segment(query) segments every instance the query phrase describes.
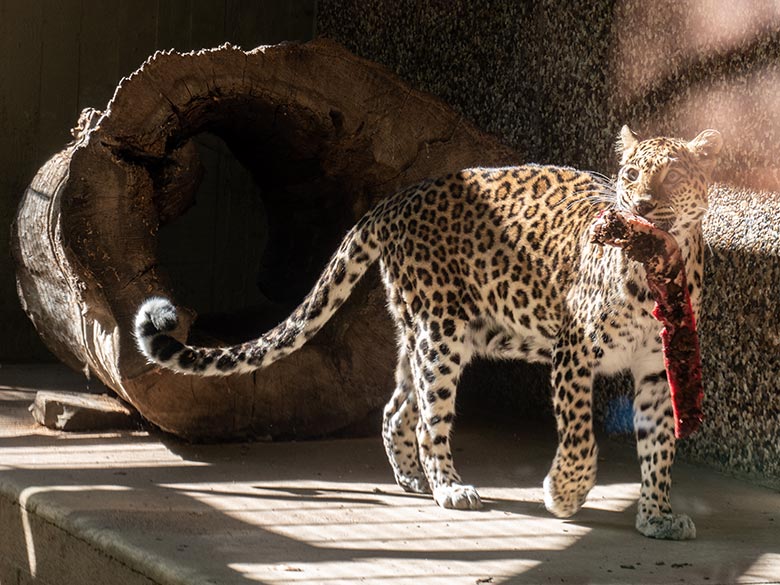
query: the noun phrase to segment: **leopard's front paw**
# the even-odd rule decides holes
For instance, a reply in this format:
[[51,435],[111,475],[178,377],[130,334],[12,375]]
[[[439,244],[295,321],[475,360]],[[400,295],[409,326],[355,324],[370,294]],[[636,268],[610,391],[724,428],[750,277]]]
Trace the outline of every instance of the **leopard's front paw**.
[[471,510],[482,509],[482,504],[481,499],[474,486],[468,485],[452,484],[452,485],[436,487],[433,492],[435,502],[440,506],[447,508]]
[[561,485],[561,482],[555,476],[552,469],[545,479],[543,484],[544,490],[544,501],[546,509],[555,516],[561,518],[568,518],[578,512],[586,500],[587,496],[593,485],[593,481],[581,482],[577,484],[570,483]]
[[648,516],[638,513],[636,519],[636,529],[642,534],[650,538],[670,540],[687,540],[696,538],[696,529],[694,524],[690,517],[684,514],[663,514],[656,516]]

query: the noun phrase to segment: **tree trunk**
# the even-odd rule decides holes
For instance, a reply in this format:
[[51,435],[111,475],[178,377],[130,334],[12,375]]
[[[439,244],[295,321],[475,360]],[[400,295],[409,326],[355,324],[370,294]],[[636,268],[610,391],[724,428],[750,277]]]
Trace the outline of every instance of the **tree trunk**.
[[[259,281],[280,293],[249,320],[262,326],[254,336],[286,317],[290,302],[298,302],[345,231],[380,198],[420,179],[468,166],[516,163],[515,153],[470,125],[438,99],[412,90],[384,68],[356,57],[331,41],[317,40],[303,45],[286,44],[245,52],[230,46],[186,54],[159,52],[120,84],[104,112],[85,110],[72,142],[43,166],[24,195],[12,233],[18,288],[24,308],[49,348],[69,366],[97,376],[155,425],[187,439],[208,439],[246,436],[309,437],[332,433],[365,420],[383,406],[392,388],[395,344],[382,290],[374,271],[326,327],[301,350],[254,375],[207,378],[189,377],[150,367],[136,349],[132,333],[133,316],[141,301],[157,293],[177,300],[177,290],[158,259],[158,230],[193,206],[203,172],[193,137],[205,131],[219,136],[262,188],[269,230]],[[180,307],[185,322],[180,337],[225,342],[224,336],[198,330],[197,307]],[[310,241],[311,223],[318,222],[316,246]]]

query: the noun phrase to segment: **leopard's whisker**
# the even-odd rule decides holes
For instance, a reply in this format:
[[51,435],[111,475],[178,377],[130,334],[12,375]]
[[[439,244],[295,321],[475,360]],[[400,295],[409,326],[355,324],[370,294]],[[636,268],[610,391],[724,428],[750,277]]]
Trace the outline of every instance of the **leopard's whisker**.
[[613,177],[608,176],[600,172],[591,170],[587,172],[595,177],[602,179],[608,183],[612,183],[614,181]]

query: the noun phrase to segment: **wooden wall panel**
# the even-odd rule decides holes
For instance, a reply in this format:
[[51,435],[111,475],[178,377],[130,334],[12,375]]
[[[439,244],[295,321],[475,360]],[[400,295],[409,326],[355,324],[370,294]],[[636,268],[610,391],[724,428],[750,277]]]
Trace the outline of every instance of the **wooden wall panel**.
[[[289,40],[307,40],[313,37],[315,0],[58,0],[0,0],[0,330],[8,333],[0,337],[0,363],[51,359],[20,307],[15,290],[13,267],[8,251],[7,232],[22,194],[37,169],[70,140],[69,129],[74,126],[82,107],[104,108],[120,79],[138,68],[157,49],[195,50],[228,42],[247,48]],[[205,206],[214,205],[227,189],[230,197],[241,198],[247,181],[220,186],[216,176],[220,166],[237,166],[228,152],[224,150],[205,159],[211,168],[213,192],[201,191]],[[202,223],[187,227],[188,232],[214,233],[219,220],[212,214],[203,214]],[[184,261],[187,243],[176,241],[171,252],[173,263]],[[216,286],[229,280],[219,275]],[[229,232],[231,227],[221,227],[219,233]],[[210,273],[199,276],[207,282]],[[220,296],[219,289],[209,296]]]

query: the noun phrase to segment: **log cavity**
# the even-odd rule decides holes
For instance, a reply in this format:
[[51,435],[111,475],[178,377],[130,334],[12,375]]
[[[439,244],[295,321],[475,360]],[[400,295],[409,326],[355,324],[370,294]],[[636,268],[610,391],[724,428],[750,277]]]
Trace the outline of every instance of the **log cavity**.
[[[198,312],[190,337],[205,342],[211,337],[232,343],[253,338],[285,318],[312,286],[329,257],[354,220],[347,182],[327,176],[320,163],[322,142],[334,128],[324,128],[304,111],[270,106],[258,99],[224,103],[208,112],[200,112],[186,132],[192,135],[200,165],[191,165],[194,181],[183,181],[194,194],[171,210],[170,198],[179,199],[182,195],[162,189],[154,193],[161,222],[157,258],[161,269],[167,274],[178,301]],[[161,184],[163,177],[155,178],[153,165],[149,167],[155,184]]]

